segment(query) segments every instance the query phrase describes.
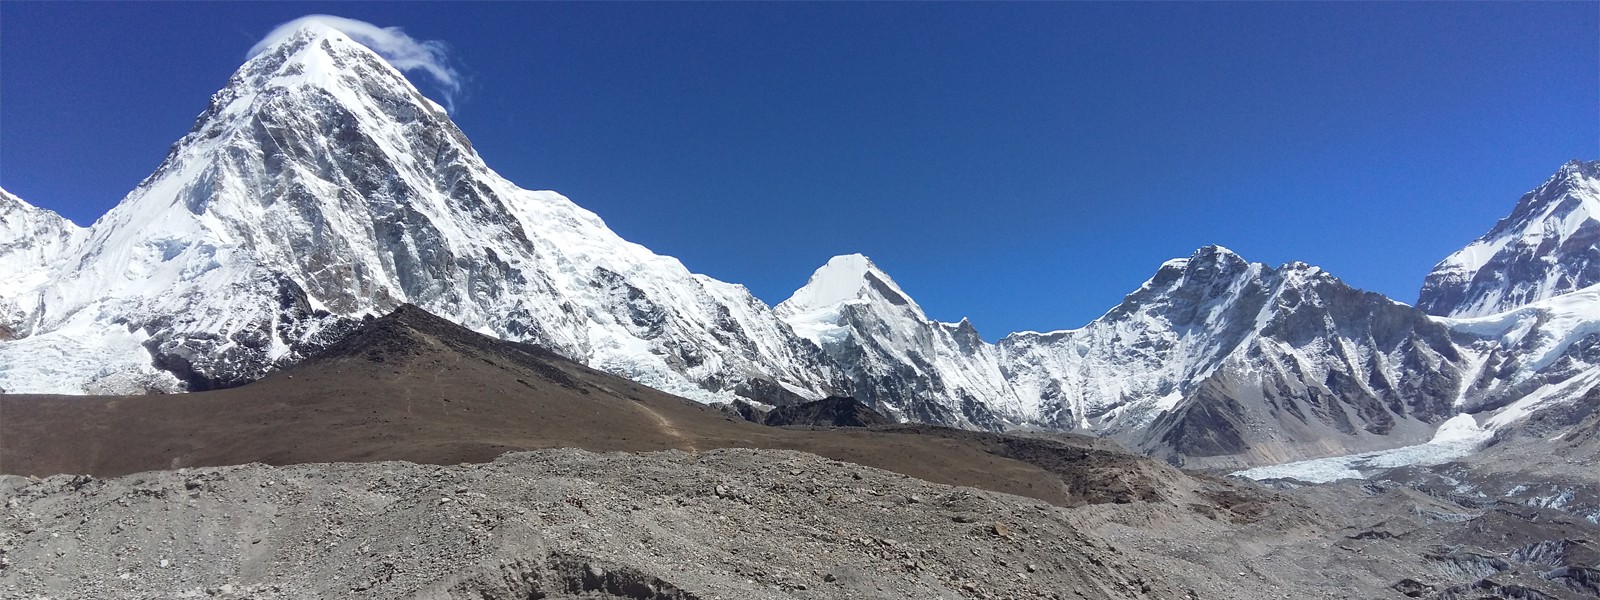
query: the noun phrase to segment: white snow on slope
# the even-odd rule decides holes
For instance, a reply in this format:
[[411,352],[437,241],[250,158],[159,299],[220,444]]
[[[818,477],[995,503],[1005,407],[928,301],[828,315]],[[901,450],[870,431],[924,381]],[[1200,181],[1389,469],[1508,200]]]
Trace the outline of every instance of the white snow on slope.
[[[918,304],[890,277],[861,254],[836,256],[814,272],[806,284],[774,310],[800,336],[813,341],[843,367],[858,397],[902,419],[943,420],[970,427],[997,429],[1026,422],[1028,411],[1006,381],[991,345],[984,342],[969,322],[943,323],[929,319]],[[974,404],[990,412],[986,415],[968,414]]]
[[1524,368],[1529,373],[1538,372],[1549,366],[1577,341],[1600,332],[1600,284],[1576,291],[1556,296],[1501,313],[1481,317],[1456,319],[1442,318],[1438,319],[1453,330],[1495,340],[1504,347],[1516,347]]
[[1600,162],[1585,163],[1574,160],[1562,166],[1554,176],[1522,198],[1509,216],[1497,223],[1488,233],[1438,263],[1426,278],[1417,305],[1432,314],[1466,318],[1488,316],[1553,297],[1600,282],[1600,248],[1595,247],[1600,235]]
[[20,337],[34,334],[40,306],[27,293],[50,280],[60,268],[64,259],[86,236],[85,230],[53,212],[33,206],[5,190],[0,188],[0,328],[9,331],[7,335]]
[[[1401,403],[1447,394],[1459,410],[1511,404],[1485,422],[1495,428],[1600,384],[1571,350],[1600,330],[1600,293],[1590,288],[1482,318],[1433,321],[1487,341],[1458,361],[1449,348],[1384,341],[1361,318],[1328,310],[1367,302],[1315,267],[1294,263],[1273,270],[1215,246],[1167,263],[1126,302],[1080,329],[1010,335],[998,345],[984,343],[969,323],[934,322],[893,280],[860,254],[835,257],[774,312],[741,287],[693,274],[678,261],[619,238],[599,217],[556,193],[524,190],[488,169],[456,127],[393,68],[337,31],[308,27],[282,39],[241,68],[163,166],[88,231],[0,193],[0,323],[23,338],[0,343],[0,389],[55,392],[177,390],[183,383],[151,364],[236,354],[260,370],[294,358],[304,339],[337,322],[411,302],[486,334],[545,345],[597,367],[700,401],[726,400],[755,380],[806,399],[850,390],[901,417],[988,429],[1015,426],[1141,430],[1184,405],[1199,382],[1218,372],[1237,371],[1243,380],[1274,382],[1272,411],[1308,392],[1372,399],[1402,389]],[[1517,236],[1465,248],[1451,268],[1485,274],[1506,249],[1537,258],[1553,244],[1581,257],[1600,185],[1582,166],[1564,167],[1561,192],[1519,205]],[[1513,373],[1501,388],[1477,395],[1426,379],[1446,364],[1475,375]],[[1567,286],[1554,270],[1530,282],[1503,282],[1518,293],[1549,297]],[[1395,414],[1426,426],[1452,413],[1416,416],[1408,407]],[[295,316],[283,307],[296,302],[331,315]],[[1499,303],[1511,294],[1490,290],[1484,302]]]
[[241,67],[155,173],[98,222],[56,262],[67,267],[17,291],[18,305],[39,306],[37,333],[62,332],[0,344],[0,389],[82,393],[94,387],[92,375],[50,374],[30,360],[118,328],[145,336],[141,344],[100,344],[84,355],[108,367],[161,379],[153,359],[207,376],[242,377],[264,373],[334,320],[383,313],[407,301],[480,332],[535,343],[669,392],[701,400],[726,400],[753,379],[814,399],[831,392],[832,371],[815,347],[799,339],[744,287],[697,276],[673,260],[621,239],[593,214],[556,193],[524,190],[489,170],[449,118],[380,57],[336,30],[312,22],[264,49]]
[[[1240,471],[1233,474],[1257,480],[1287,477],[1318,483],[1345,478],[1362,478],[1378,470],[1409,465],[1422,466],[1439,464],[1467,456],[1491,438],[1495,432],[1513,426],[1543,409],[1580,400],[1600,385],[1600,369],[1568,353],[1577,343],[1600,333],[1600,285],[1560,295],[1494,315],[1464,319],[1434,318],[1457,332],[1487,340],[1490,345],[1473,349],[1474,379],[1482,376],[1475,369],[1489,352],[1499,350],[1517,358],[1513,369],[1491,384],[1497,398],[1514,393],[1512,402],[1487,402],[1500,407],[1471,414],[1461,413],[1442,424],[1429,443],[1381,451],[1281,464]],[[1563,360],[1570,363],[1557,370]]]
[[[880,269],[862,254],[848,254],[833,257],[823,266],[817,269],[805,285],[792,294],[790,298],[780,304],[787,312],[798,313],[835,306],[846,301],[866,299],[865,293],[871,284],[868,276],[873,277],[886,286],[889,292],[910,303],[910,297]],[[920,307],[915,307],[916,312],[921,313]]]

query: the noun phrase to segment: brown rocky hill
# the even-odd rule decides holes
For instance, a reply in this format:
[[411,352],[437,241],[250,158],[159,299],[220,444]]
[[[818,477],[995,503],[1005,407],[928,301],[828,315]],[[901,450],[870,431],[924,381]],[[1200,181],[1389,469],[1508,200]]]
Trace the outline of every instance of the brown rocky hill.
[[179,395],[115,396],[0,396],[0,472],[24,475],[71,473],[111,476],[158,469],[260,463],[275,465],[400,460],[429,464],[485,463],[506,452],[562,447],[601,452],[745,448],[797,450],[901,473],[933,482],[976,487],[1037,498],[1061,505],[1168,498],[1189,503],[1200,489],[1232,485],[1194,479],[1142,457],[1073,438],[1024,440],[927,426],[861,429],[805,430],[768,427],[586,367],[539,348],[480,335],[409,305],[372,320],[339,342],[295,366],[243,387]]

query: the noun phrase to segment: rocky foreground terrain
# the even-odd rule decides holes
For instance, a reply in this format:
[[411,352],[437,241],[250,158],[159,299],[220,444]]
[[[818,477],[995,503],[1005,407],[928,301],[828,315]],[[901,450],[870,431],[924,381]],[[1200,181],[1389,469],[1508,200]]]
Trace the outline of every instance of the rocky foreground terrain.
[[[1600,162],[1569,162],[1488,233],[1434,268],[1415,307],[1353,288],[1312,264],[1256,264],[1216,245],[1168,262],[1106,315],[1078,329],[1012,334],[991,345],[968,322],[938,323],[864,255],[837,256],[777,308],[617,236],[597,216],[555,193],[525,190],[492,172],[448,116],[378,55],[337,30],[311,23],[262,48],[232,77],[156,172],[89,229],[0,191],[0,598],[1168,598],[1600,599]],[[1359,454],[1359,479],[1276,479],[1258,483],[1221,477],[1230,470]],[[1399,448],[1430,459],[1384,470],[1375,456]]]
[[1256,483],[1177,469],[1102,439],[1050,432],[1003,434],[886,422],[853,399],[839,398],[746,415],[676,398],[532,347],[483,336],[411,306],[368,322],[318,355],[260,381],[237,388],[176,396],[0,397],[0,524],[0,598],[1173,598],[1435,598],[1600,599],[1600,477],[1593,468],[1600,456],[1600,398],[1541,412],[1461,462],[1369,473],[1367,478],[1314,486],[1293,479]]
[[65,475],[37,478],[0,476],[5,508],[0,537],[0,597],[9,598],[1028,598],[1595,598],[1600,528],[1553,503],[1535,507],[1471,494],[1468,487],[1429,491],[1381,480],[1275,491],[1187,476],[1148,498],[1063,505],[968,487],[943,485],[797,451],[737,449],[617,453],[554,449],[505,455],[489,463],[442,466],[397,462],[215,467],[145,472],[112,479]]
[[947,486],[797,452],[740,450],[634,454],[549,450],[507,455],[491,463],[450,467],[395,463],[308,465],[278,468],[256,465],[147,473],[107,480],[62,475],[38,481],[8,476],[1,485],[10,498],[4,543],[7,563],[0,587],[13,596],[112,597],[365,597],[540,598],[587,593],[627,598],[1044,597],[1132,598],[1151,593],[1174,598],[1188,593],[1075,525],[1068,510],[1021,497]]

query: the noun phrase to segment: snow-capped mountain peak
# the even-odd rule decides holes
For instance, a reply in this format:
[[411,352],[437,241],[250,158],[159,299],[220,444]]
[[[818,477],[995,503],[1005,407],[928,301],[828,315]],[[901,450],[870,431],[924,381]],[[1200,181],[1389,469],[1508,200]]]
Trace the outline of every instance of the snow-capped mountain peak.
[[834,307],[844,302],[881,300],[895,305],[906,306],[921,317],[923,312],[900,287],[868,258],[860,254],[847,254],[833,257],[824,265],[816,270],[805,285],[776,307],[783,314],[796,314]]
[[372,89],[361,90],[373,84],[401,89],[416,95],[419,102],[443,113],[442,107],[421,95],[408,79],[378,54],[335,28],[314,21],[300,24],[293,32],[256,52],[238,71],[227,88],[236,90],[252,88],[262,90],[277,87],[315,87],[337,95],[349,104],[361,104],[361,94],[374,94]]
[[1497,223],[1488,233],[1441,261],[1426,277],[1417,305],[1429,314],[1465,318],[1495,314],[1600,283],[1600,161],[1583,162],[1574,160],[1565,164],[1543,184],[1521,197],[1511,214]]
[[865,256],[860,254],[847,254],[834,257],[816,270],[806,283],[786,300],[775,307],[775,312],[799,335],[824,348],[849,336],[846,311],[853,305],[875,305],[877,311],[896,314],[895,318],[910,323],[923,323],[929,321],[921,309],[892,279]]
[[448,115],[378,54],[335,29],[311,22],[261,49],[235,73],[155,172],[88,230],[0,191],[0,391],[61,393],[196,390],[245,383],[315,350],[363,318],[408,303],[488,335],[536,343],[591,365],[675,394],[706,401],[744,397],[772,404],[846,393],[900,419],[986,429],[1032,426],[1091,429],[1179,463],[1230,467],[1385,447],[1426,438],[1437,424],[1463,410],[1521,413],[1600,385],[1593,300],[1600,286],[1600,163],[1568,163],[1478,242],[1442,262],[1423,291],[1423,306],[1439,314],[1472,315],[1566,294],[1492,319],[1442,319],[1350,286],[1304,262],[1272,268],[1215,245],[1163,263],[1150,279],[1097,320],[1077,329],[1017,334],[987,344],[969,321],[937,323],[885,272],[859,253],[833,257],[786,301],[771,309],[740,286],[716,281],[617,236],[599,217],[554,192],[524,190],[489,169]]
[[1170,260],[1119,305],[1083,328],[1046,333],[1016,333],[999,341],[1000,363],[1020,398],[1040,398],[1041,421],[1102,431],[1146,451],[1190,464],[1239,464],[1263,460],[1267,455],[1247,456],[1261,447],[1282,455],[1323,452],[1344,443],[1354,448],[1422,435],[1460,393],[1461,361],[1445,329],[1412,308],[1348,286],[1315,266],[1294,262],[1275,268],[1246,260],[1225,248],[1207,245],[1186,258]]
[[819,345],[844,371],[857,398],[882,411],[900,418],[994,429],[1019,422],[1025,411],[1001,373],[991,345],[984,342],[968,320],[953,324],[931,321],[916,302],[882,270],[861,254],[835,256],[815,272],[806,284],[774,310],[799,335]]
[[21,276],[21,270],[31,270],[52,263],[58,254],[67,249],[82,237],[84,229],[52,211],[34,206],[0,187],[0,297],[27,286],[27,278]]
[[[39,335],[0,347],[0,389],[53,392],[201,389],[243,383],[306,353],[354,320],[409,302],[483,333],[538,343],[589,364],[683,396],[707,400],[738,395],[771,401],[816,398],[832,393],[836,372],[816,348],[800,340],[744,288],[692,274],[678,261],[622,240],[595,215],[556,193],[524,190],[489,170],[448,115],[377,54],[334,28],[309,23],[254,55],[236,72],[154,174],[94,225],[59,274],[23,294],[44,307]],[[63,364],[52,356],[70,356],[81,363]]]

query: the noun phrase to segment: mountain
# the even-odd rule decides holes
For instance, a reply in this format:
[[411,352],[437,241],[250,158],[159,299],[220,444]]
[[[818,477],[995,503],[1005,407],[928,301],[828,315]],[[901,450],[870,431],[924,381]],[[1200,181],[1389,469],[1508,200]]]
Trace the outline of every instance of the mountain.
[[1590,393],[1600,387],[1600,284],[1529,304],[1503,313],[1467,319],[1439,319],[1479,355],[1473,390],[1463,398],[1462,411],[1486,416],[1486,424],[1496,429],[1505,428],[1546,409],[1566,407],[1575,402],[1594,402],[1597,398]]
[[1100,318],[1076,330],[1014,333],[990,345],[969,322],[936,322],[878,266],[859,254],[833,257],[787,300],[771,309],[740,286],[710,279],[615,235],[600,218],[554,192],[526,191],[490,170],[448,116],[379,56],[331,28],[311,23],[245,62],[152,175],[87,230],[0,190],[0,388],[9,393],[107,393],[197,391],[236,387],[298,362],[349,335],[370,317],[409,303],[481,334],[538,345],[578,362],[672,394],[705,402],[745,398],[770,407],[846,395],[891,418],[994,431],[1025,428],[1101,433],[1176,464],[1232,468],[1422,443],[1442,422],[1466,411],[1494,424],[1582,395],[1600,383],[1595,203],[1600,197],[1600,163],[1569,163],[1481,239],[1441,263],[1422,290],[1421,310],[1349,286],[1315,267],[1296,262],[1272,268],[1213,245],[1162,265],[1151,279]]
[[1600,386],[1600,265],[1600,225],[1594,221],[1600,194],[1600,162],[1571,162],[1526,197],[1488,235],[1442,262],[1425,284],[1419,309],[1351,287],[1316,267],[1294,262],[1275,268],[1247,261],[1225,248],[1211,246],[1162,265],[1153,277],[1103,316],[1082,328],[1045,333],[1020,332],[986,345],[967,324],[936,323],[883,271],[860,255],[835,257],[776,311],[795,331],[820,345],[851,379],[857,399],[901,418],[996,429],[1024,427],[1095,432],[1179,465],[1207,468],[1232,468],[1380,450],[1428,442],[1443,422],[1464,413],[1475,417],[1472,427],[1499,429],[1546,408],[1570,404]]
[[[988,489],[1064,505],[1128,501],[1137,489],[1141,496],[1210,503],[1192,495],[1195,485],[1228,488],[1226,484],[1195,481],[1149,459],[1075,439],[1028,439],[921,425],[874,429],[807,430],[770,427],[732,418],[720,410],[581,365],[545,349],[479,334],[409,304],[384,316],[362,320],[345,335],[298,363],[240,387],[176,395],[90,396],[0,395],[0,474],[86,473],[105,477],[152,470],[254,463],[286,464],[399,460],[430,464],[485,463],[508,451],[548,448],[580,448],[595,452],[707,451],[724,447],[793,450],[888,470],[929,481]],[[846,397],[775,409],[785,423],[821,425],[838,420],[881,426],[882,419]],[[1180,481],[1189,490],[1167,489]]]
[[1426,277],[1416,306],[1433,315],[1471,318],[1501,313],[1542,300],[1600,283],[1600,161],[1582,162],[1574,160],[1562,166],[1549,180],[1521,198],[1510,215],[1498,222],[1488,233],[1441,261]]
[[[825,397],[845,383],[820,350],[795,335],[743,287],[692,274],[680,263],[619,238],[599,218],[556,193],[523,190],[490,170],[447,115],[376,54],[326,25],[309,24],[244,63],[153,174],[86,232],[80,233],[22,208],[44,233],[31,233],[30,256],[57,255],[55,273],[20,262],[32,275],[7,293],[15,306],[39,307],[25,312],[28,337],[0,345],[0,390],[61,393],[202,390],[238,385],[292,363],[345,333],[361,318],[410,302],[473,329],[511,340],[534,342],[598,368],[701,401],[743,396],[774,403]],[[47,236],[62,238],[57,247],[38,242]]]
[[998,431],[1025,420],[1025,408],[1001,373],[992,345],[985,343],[968,320],[953,324],[933,321],[893,280],[866,257],[856,254],[834,257],[815,272],[804,286],[775,308],[775,313],[799,334],[817,345],[843,369],[857,400],[900,419]]
[[1087,431],[1109,436],[1171,462],[1192,466],[1227,468],[1426,442],[1436,425],[1454,415],[1478,362],[1455,343],[1449,329],[1413,308],[1349,286],[1315,267],[1296,262],[1277,268],[1249,262],[1225,248],[1208,245],[1187,258],[1169,261],[1119,305],[1083,328],[1046,333],[1020,332],[989,345],[965,322],[954,325],[933,321],[889,276],[859,254],[833,258],[776,311],[798,333],[816,342],[848,374],[858,399],[905,419],[998,429],[1021,427]]
[[[1542,185],[1520,198],[1509,216],[1499,221],[1488,233],[1446,258],[1427,276],[1419,294],[1419,308],[1450,317],[1438,319],[1478,356],[1473,388],[1463,399],[1461,410],[1483,416],[1485,424],[1501,433],[1526,428],[1530,417],[1557,408],[1552,414],[1591,411],[1596,389],[1600,387],[1600,161],[1566,163]],[[1546,438],[1562,434],[1548,426],[1548,416],[1533,420]]]
[[1316,267],[1294,262],[1277,268],[1249,262],[1223,247],[1207,246],[1185,259],[1170,260],[1121,304],[1081,329],[1054,332],[1013,334],[998,342],[1002,365],[1021,396],[1041,398],[1051,418],[1096,431],[1174,463],[1202,468],[1268,463],[1425,441],[1435,425],[1454,414],[1471,362],[1452,341],[1449,330],[1411,307],[1353,288]]
[[84,238],[84,229],[51,211],[32,206],[4,189],[0,189],[0,342],[27,336],[32,333],[41,306],[27,298],[25,292],[50,279],[61,264],[62,258]]
[[[408,305],[363,323],[349,334],[305,360],[247,386],[166,397],[0,397],[0,494],[7,498],[4,586],[23,596],[105,598],[194,597],[583,598],[1049,597],[1066,588],[1085,598],[1265,598],[1270,597],[1591,598],[1599,529],[1592,444],[1563,439],[1496,448],[1489,464],[1394,470],[1374,479],[1275,491],[1222,478],[1194,476],[1096,439],[1067,434],[1008,435],[917,425],[831,430],[762,427],[587,367],[540,349],[478,334]],[[839,397],[815,404],[860,414],[861,404]],[[1532,479],[1520,467],[1542,457],[1542,478]],[[1594,432],[1593,413],[1562,416]]]

